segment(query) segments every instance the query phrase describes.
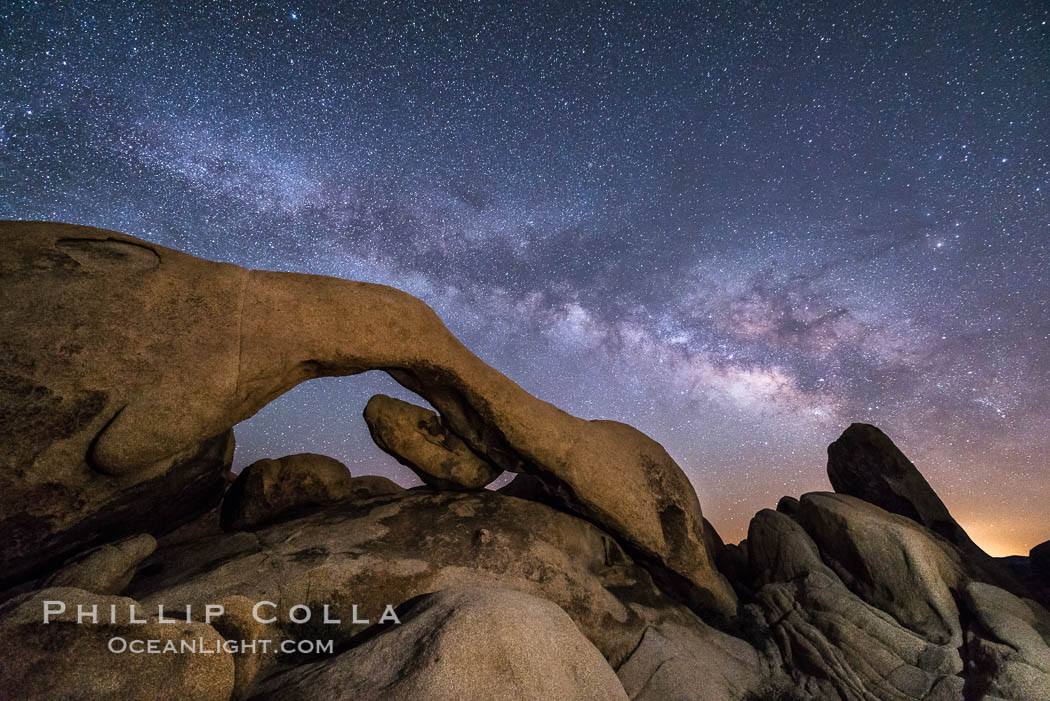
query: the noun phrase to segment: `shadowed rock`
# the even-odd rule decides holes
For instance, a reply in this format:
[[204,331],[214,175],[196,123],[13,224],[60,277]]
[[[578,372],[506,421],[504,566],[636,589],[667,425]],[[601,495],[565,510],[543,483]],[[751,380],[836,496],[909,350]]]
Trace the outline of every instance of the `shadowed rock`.
[[108,594],[112,595],[121,593],[130,581],[138,564],[155,551],[157,540],[147,533],[136,536],[91,550],[53,574],[44,582],[43,587],[73,587],[99,594]]
[[967,648],[969,659],[969,693],[966,698],[1039,699],[1050,698],[1050,613],[1034,602],[1024,601],[997,587],[972,581],[966,586],[961,599],[970,614],[971,624],[967,633]]
[[932,699],[947,701],[961,698],[963,661],[959,654],[962,637],[958,613],[950,592],[959,584],[961,573],[944,544],[913,522],[848,496],[828,494],[806,494],[798,503],[798,520],[775,510],[761,510],[751,522],[748,540],[751,563],[759,584],[755,597],[779,645],[798,698],[837,698],[849,701]]
[[823,560],[850,589],[870,604],[890,614],[905,627],[936,643],[958,646],[963,642],[958,611],[952,592],[965,578],[958,555],[950,545],[929,533],[909,520],[847,495],[824,493],[811,493],[801,496],[799,522],[818,547]]
[[836,492],[859,498],[889,511],[911,519],[944,537],[954,544],[975,547],[969,537],[954,520],[946,507],[920,472],[882,431],[869,424],[854,423],[834,442],[829,445],[827,472],[832,486]]
[[351,499],[360,500],[368,499],[376,496],[393,495],[406,491],[400,485],[385,477],[374,475],[361,475],[351,479],[350,487]]
[[779,511],[763,509],[752,518],[748,532],[748,543],[749,565],[761,584],[776,582],[787,582],[810,573],[819,573],[831,578],[835,577],[834,573],[823,563],[816,545],[802,527],[793,519]]
[[1030,564],[1035,573],[1046,581],[1050,586],[1050,541],[1046,541],[1030,549],[1029,557]]
[[371,435],[377,446],[414,471],[426,485],[442,489],[480,489],[497,478],[503,472],[478,456],[457,436],[449,432],[435,412],[385,395],[375,395],[368,401],[363,414]]
[[[223,472],[214,462],[202,473],[183,466],[214,439],[305,379],[383,369],[438,409],[445,426],[496,467],[541,476],[574,511],[611,531],[667,575],[662,580],[696,604],[728,615],[736,611],[735,596],[704,548],[701,508],[689,480],[659,444],[631,427],[613,421],[584,421],[532,396],[468,351],[423,302],[394,288],[317,276],[257,271],[206,261],[114,232],[54,223],[8,222],[1,226],[0,273],[7,298],[0,314],[5,366],[0,479],[9,495],[0,522],[17,545],[4,551],[5,572],[15,563],[22,572],[41,564],[37,532],[54,535],[44,552],[55,554],[79,544],[74,531],[108,539],[144,530],[141,522],[111,507],[154,479],[151,504],[184,499],[186,477],[212,478],[217,500]],[[39,525],[24,515],[40,512],[33,502],[34,490],[65,494]],[[46,309],[47,324],[37,323]]]
[[[560,605],[614,666],[624,661],[649,625],[703,626],[697,615],[656,588],[649,573],[621,550],[616,540],[583,519],[528,501],[507,497],[489,490],[461,491],[401,490],[400,494],[337,503],[298,518],[277,522],[250,532],[220,532],[160,548],[139,569],[127,592],[147,606],[162,604],[176,611],[191,605],[195,611],[234,593],[254,601],[276,601],[283,614],[291,604],[308,604],[319,612],[324,604],[347,613],[354,604],[374,622],[386,603],[397,604],[422,594],[446,588],[487,586],[520,590]],[[341,624],[325,626],[325,634],[339,645],[365,629],[344,615]],[[265,638],[300,637],[302,628],[282,622],[274,625]]]
[[245,468],[233,483],[222,501],[221,522],[223,528],[236,530],[256,528],[266,523],[316,507],[348,499],[352,494],[352,477],[346,466],[334,459],[323,455],[304,453],[273,459],[259,460]]

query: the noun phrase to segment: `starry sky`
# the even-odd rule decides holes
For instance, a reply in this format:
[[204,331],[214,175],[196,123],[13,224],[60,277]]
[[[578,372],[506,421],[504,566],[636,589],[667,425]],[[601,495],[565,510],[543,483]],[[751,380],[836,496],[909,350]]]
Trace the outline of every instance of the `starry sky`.
[[[257,268],[317,273],[394,285],[425,299],[469,347],[531,392],[577,415],[630,422],[663,443],[693,481],[706,515],[729,542],[742,539],[752,513],[786,495],[827,488],[825,447],[853,420],[878,424],[910,456],[975,540],[995,555],[1021,553],[1050,536],[1050,8],[1045,2],[652,2],[506,3],[0,2],[0,218],[57,220],[115,229],[205,257]],[[262,457],[309,451],[337,456],[356,474],[382,474],[415,485],[414,476],[372,445],[359,412],[375,391],[409,396],[382,374],[306,382],[238,427],[238,467]]]

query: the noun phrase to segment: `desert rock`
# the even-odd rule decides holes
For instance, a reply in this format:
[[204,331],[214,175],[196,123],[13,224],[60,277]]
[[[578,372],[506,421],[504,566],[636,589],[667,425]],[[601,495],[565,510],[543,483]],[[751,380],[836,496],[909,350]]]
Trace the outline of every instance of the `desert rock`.
[[364,475],[351,478],[350,485],[350,498],[363,500],[376,496],[390,495],[401,493],[405,489],[386,477],[371,475]]
[[630,657],[616,672],[633,701],[663,701],[667,699],[702,699],[706,701],[733,701],[751,697],[763,684],[764,668],[757,652],[744,641],[704,625],[687,627],[674,624],[649,626]]
[[855,498],[840,494],[810,493],[801,497],[800,522],[818,547],[822,559],[852,591],[873,606],[888,613],[908,629],[935,643],[959,646],[962,641],[958,610],[952,593],[965,579],[960,561],[952,548],[907,519]]
[[[704,548],[701,506],[688,479],[660,445],[632,427],[612,421],[584,421],[530,395],[466,349],[423,302],[394,288],[310,275],[256,271],[200,259],[115,232],[55,223],[5,222],[0,267],[10,303],[0,309],[1,328],[30,330],[5,337],[4,354],[8,358],[1,416],[19,425],[2,425],[3,489],[11,495],[0,522],[18,545],[5,550],[4,570],[16,577],[40,565],[40,535],[50,536],[45,552],[67,555],[84,544],[75,537],[77,531],[112,538],[152,529],[113,508],[115,501],[135,497],[123,506],[146,504],[145,494],[166,495],[172,508],[188,500],[188,481],[198,490],[192,504],[207,507],[207,493],[217,500],[225,467],[198,457],[208,445],[224,452],[226,431],[305,379],[382,369],[433,405],[450,431],[499,469],[534,473],[570,497],[566,505],[621,538],[661,574],[661,583],[698,607],[733,615],[736,597]],[[42,308],[47,308],[49,324],[34,324]],[[43,517],[38,502],[51,492]],[[22,408],[27,399],[36,403],[29,414]],[[165,522],[186,520],[180,511]],[[114,491],[114,479],[127,487]]]
[[974,621],[967,633],[971,693],[973,697],[1004,699],[1011,701],[1020,701],[1030,699],[1050,699],[1050,614],[1036,603],[1023,601],[1005,590],[984,583],[972,582],[965,587],[963,601]]
[[419,598],[404,612],[400,625],[393,625],[348,650],[322,662],[303,665],[268,682],[253,699],[268,700],[381,698],[408,701],[422,698],[449,701],[498,699],[528,701],[539,699],[573,699],[603,701],[626,701],[628,697],[609,664],[556,604],[521,592],[491,588],[447,589]]
[[1050,539],[1034,547],[1030,550],[1029,557],[1030,564],[1035,573],[1050,584]]
[[415,472],[425,484],[441,489],[480,489],[497,478],[502,471],[496,468],[473,452],[458,436],[449,432],[437,414],[425,408],[384,395],[374,395],[367,404],[363,413],[371,435],[378,446]]
[[156,549],[157,540],[149,534],[141,534],[114,543],[103,545],[84,554],[47,578],[42,587],[72,587],[86,590],[98,594],[120,594],[134,575],[136,566]]
[[[0,691],[17,690],[17,699],[140,699],[181,701],[187,699],[228,701],[234,687],[234,663],[231,655],[222,649],[224,640],[211,626],[196,622],[131,624],[131,604],[136,606],[135,618],[145,618],[146,609],[130,598],[97,595],[80,589],[60,587],[36,591],[7,603],[0,615]],[[114,637],[127,642],[156,640],[159,650],[170,642],[177,646],[191,642],[217,652],[207,654],[197,653],[139,654],[111,652],[109,646]],[[77,622],[77,604],[98,607],[99,623]],[[67,607],[65,613],[51,616],[48,624],[42,624],[44,601],[62,602]],[[117,624],[109,624],[110,606],[115,606]]]
[[[292,603],[349,612],[354,603],[373,623],[386,604],[397,605],[418,595],[446,588],[487,586],[519,590],[560,605],[614,666],[621,664],[638,643],[647,625],[673,623],[689,626],[701,623],[696,614],[659,591],[648,572],[631,559],[610,535],[576,517],[533,502],[508,497],[486,490],[475,492],[436,492],[429,490],[404,490],[399,494],[334,504],[295,519],[274,523],[251,532],[224,533],[159,549],[140,569],[127,592],[147,605],[200,606],[232,594],[279,603],[279,610]],[[361,632],[367,625],[354,625],[347,614],[339,625],[325,626],[327,635],[339,644]],[[283,620],[273,624],[270,637],[295,636],[296,627]]]
[[950,514],[947,508],[912,462],[901,452],[888,436],[876,427],[868,424],[854,423],[828,447],[827,472],[832,486],[836,492],[852,496],[913,520],[945,538],[957,546],[976,547]]
[[267,522],[305,511],[310,508],[344,500],[352,497],[352,480],[349,470],[341,463],[327,456],[306,453],[287,456],[279,459],[262,459],[245,468],[230,487],[222,502],[221,523],[224,528],[240,530],[256,528]]

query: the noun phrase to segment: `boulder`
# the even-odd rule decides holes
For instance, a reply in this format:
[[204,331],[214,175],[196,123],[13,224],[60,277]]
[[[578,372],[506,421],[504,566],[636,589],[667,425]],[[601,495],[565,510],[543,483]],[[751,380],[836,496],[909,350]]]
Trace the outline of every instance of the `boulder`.
[[[0,614],[0,695],[17,692],[17,699],[140,699],[180,701],[184,699],[228,701],[234,688],[234,663],[231,654],[222,649],[225,641],[211,626],[196,622],[160,623],[151,618],[146,624],[131,623],[131,605],[135,605],[135,618],[145,618],[147,610],[130,598],[98,595],[80,589],[61,587],[35,591],[8,602]],[[212,652],[171,652],[154,654],[110,651],[113,643],[132,645],[154,641],[160,651],[170,642],[179,649],[184,642]],[[47,601],[64,603],[66,612],[49,616],[50,622],[43,624],[44,606]],[[98,624],[85,618],[78,624],[78,605],[88,611],[97,606]],[[111,607],[116,614],[114,623],[109,622]]]
[[919,471],[882,431],[871,425],[854,423],[828,448],[828,475],[835,492],[852,496],[912,520],[945,539],[959,551],[967,576],[1003,587],[1021,596],[1032,597],[1040,594],[1002,564],[979,548],[951,515],[946,507]]
[[259,701],[376,698],[399,700],[431,699],[435,701],[569,699],[604,701],[626,701],[628,697],[609,664],[559,607],[545,600],[517,591],[489,588],[447,589],[420,597],[402,615],[400,625],[392,625],[331,659],[304,665],[271,679],[253,698]]
[[699,701],[734,701],[750,698],[763,687],[765,670],[756,650],[742,640],[704,625],[686,627],[673,624],[648,626],[637,647],[616,672],[632,701],[664,701],[668,699],[695,699]]
[[725,544],[715,528],[706,518],[702,519],[704,547],[716,561],[725,547]]
[[350,484],[350,498],[356,500],[365,500],[376,496],[395,495],[403,492],[404,488],[386,477],[371,475],[363,475],[352,478]]
[[748,540],[749,568],[761,584],[776,582],[789,582],[799,577],[804,577],[812,573],[820,573],[834,580],[835,575],[823,562],[817,547],[813,540],[796,521],[778,510],[763,509],[755,515],[749,525]]
[[[0,309],[6,363],[3,377],[0,485],[10,497],[0,515],[0,524],[17,545],[5,551],[2,571],[20,576],[40,565],[41,552],[66,556],[84,543],[67,532],[88,533],[88,540],[108,540],[146,530],[142,520],[157,516],[157,503],[175,510],[164,523],[183,521],[186,500],[203,511],[225,468],[201,453],[207,448],[223,450],[226,431],[305,379],[382,369],[437,408],[444,426],[497,468],[537,475],[564,497],[564,505],[617,536],[659,573],[662,586],[693,605],[729,616],[736,611],[736,597],[704,548],[701,508],[689,480],[660,445],[631,427],[613,421],[584,421],[532,396],[468,351],[421,300],[389,287],[310,275],[257,271],[203,260],[115,232],[55,223],[7,222],[0,224],[2,285],[11,301]],[[48,324],[35,323],[46,308]]]
[[853,593],[835,576],[822,571],[815,571],[787,582],[772,582],[759,589],[756,599],[781,650],[785,667],[795,681],[788,698],[837,699],[844,701],[911,701],[919,698],[933,701],[955,701],[963,697],[963,663],[956,645],[930,641],[899,624],[892,616],[869,604]]
[[810,493],[800,499],[799,521],[819,550],[822,560],[839,576],[849,589],[869,604],[887,613],[906,628],[937,644],[962,645],[962,636],[958,610],[952,592],[966,579],[957,553],[948,543],[907,519],[855,498],[840,494]]
[[737,544],[725,544],[718,556],[716,562],[718,568],[728,579],[738,593],[743,592],[747,594],[752,592],[751,570],[749,564],[749,546],[746,539]]
[[963,604],[972,616],[972,622],[967,632],[969,698],[993,698],[1011,701],[1023,701],[1031,699],[1050,699],[1050,614],[1036,603],[1024,601],[1004,590],[985,583],[971,582],[963,589]]
[[425,484],[441,489],[480,489],[496,479],[502,472],[472,451],[461,438],[448,431],[435,412],[385,395],[374,395],[365,406],[364,417],[376,445],[416,473]]
[[[247,698],[252,692],[263,671],[274,668],[274,655],[262,651],[262,641],[267,639],[267,626],[259,621],[252,612],[255,603],[243,596],[233,594],[214,603],[222,608],[222,615],[214,618],[211,623],[218,633],[228,640],[238,641],[239,645],[238,649],[232,653],[234,664],[234,681],[230,698],[236,701]],[[242,643],[255,643],[255,648],[250,647]]]
[[156,539],[148,534],[142,534],[113,543],[104,545],[86,553],[64,566],[45,580],[41,587],[70,587],[82,589],[97,594],[119,594],[127,586],[140,562],[153,553],[157,545]]
[[352,495],[352,482],[349,470],[340,462],[327,456],[306,453],[287,456],[279,459],[265,459],[257,461],[244,469],[231,486],[222,501],[221,526],[230,530],[254,529],[266,523],[303,512],[311,508],[349,499]]
[[[756,514],[750,525],[748,541],[752,572],[756,573],[760,587],[755,597],[795,682],[789,689],[803,698],[838,698],[848,700],[890,699],[898,701],[915,698],[951,700],[960,697],[963,680],[956,675],[964,666],[953,641],[942,643],[918,635],[850,590],[822,558],[817,544],[795,519],[779,511],[765,509]],[[811,507],[812,495],[805,495],[797,506],[800,517]],[[886,579],[905,574],[900,572],[883,574]]]
[[790,496],[785,496],[780,498],[776,507],[776,511],[793,518],[797,516],[801,504],[797,498]]

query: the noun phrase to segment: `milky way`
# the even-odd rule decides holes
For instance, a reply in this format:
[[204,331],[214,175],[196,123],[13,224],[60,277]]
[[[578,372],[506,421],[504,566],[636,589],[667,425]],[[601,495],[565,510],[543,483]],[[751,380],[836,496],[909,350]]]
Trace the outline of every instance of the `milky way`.
[[[740,540],[752,513],[786,495],[827,488],[824,447],[853,420],[878,424],[912,458],[974,538],[996,555],[1023,551],[1050,536],[1050,29],[1047,3],[791,3],[511,3],[318,5],[7,2],[0,4],[0,218],[61,220],[115,229],[205,257],[266,269],[301,271],[390,284],[424,298],[469,347],[531,392],[576,414],[631,422],[664,444],[693,481],[706,514],[728,540]],[[407,396],[385,376],[373,374],[303,384],[239,427],[237,463],[304,450],[334,455],[357,473],[385,474],[409,485],[413,476],[372,446],[359,413],[376,390]]]

